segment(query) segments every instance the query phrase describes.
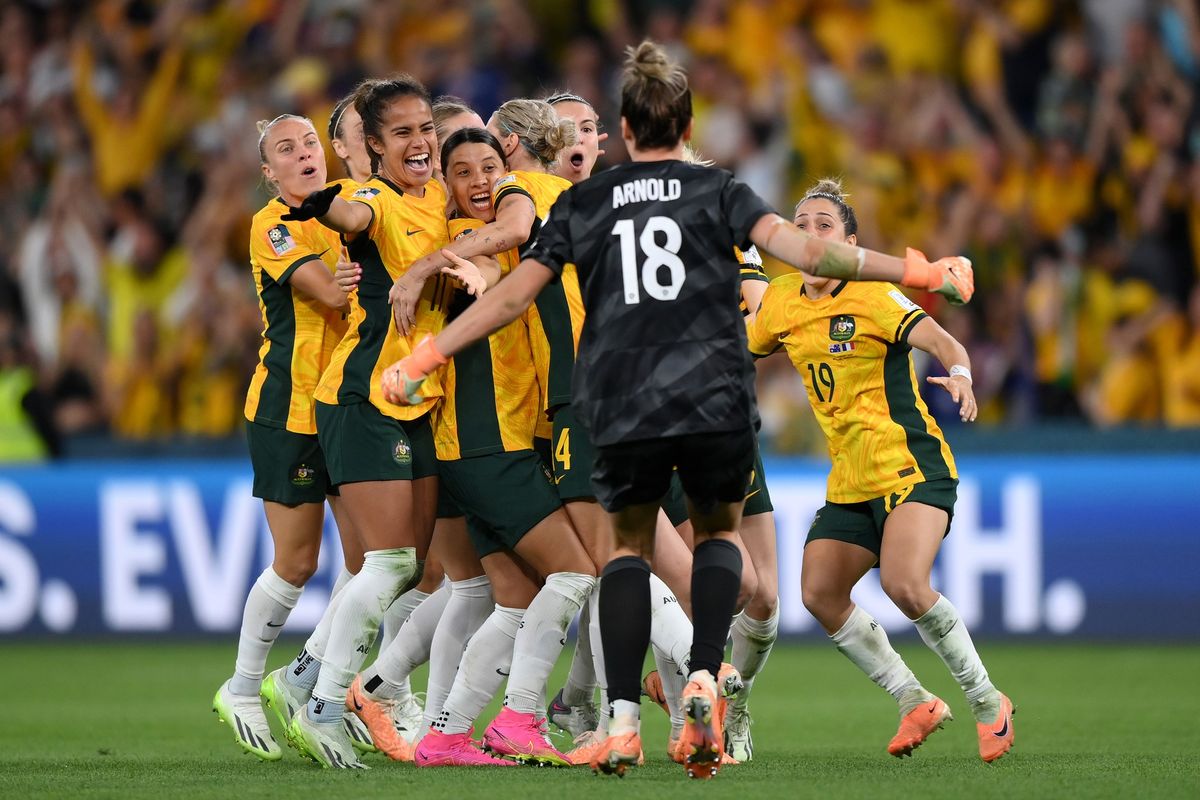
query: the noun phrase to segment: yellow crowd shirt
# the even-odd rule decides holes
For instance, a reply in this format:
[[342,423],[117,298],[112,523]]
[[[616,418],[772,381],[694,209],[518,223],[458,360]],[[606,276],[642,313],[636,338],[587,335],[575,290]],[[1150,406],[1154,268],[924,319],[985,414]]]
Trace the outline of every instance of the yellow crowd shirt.
[[249,421],[302,434],[316,434],[314,392],[347,326],[341,314],[290,286],[289,279],[300,266],[310,261],[319,261],[332,272],[336,269],[341,245],[339,235],[314,219],[301,222],[281,220],[291,209],[277,197],[254,216],[251,227],[250,261],[264,326],[258,364],[247,393],[244,414]]
[[[411,353],[414,341],[401,335],[395,326],[388,294],[393,284],[418,258],[448,245],[445,190],[437,180],[427,182],[423,198],[403,192],[398,186],[377,175],[353,191],[350,201],[365,204],[372,212],[371,224],[348,243],[349,259],[360,264],[363,272],[351,306],[347,330],[315,392],[316,400],[333,406],[369,402],[386,415],[399,420],[417,419],[431,409],[442,393],[437,372],[428,378],[421,389],[427,400],[415,406],[396,406],[384,400],[379,382],[384,369]],[[427,318],[428,304],[418,304],[416,328],[426,332],[433,326]]]
[[[526,321],[519,318],[487,337],[458,352],[443,372],[443,401],[434,410],[434,433],[437,458],[445,461],[496,453],[531,449],[536,420],[544,418]],[[447,319],[452,320],[475,300],[445,276],[438,276],[440,306],[446,310]],[[454,219],[449,222],[451,237],[457,238],[483,226],[481,221],[470,219]],[[497,255],[503,277],[518,264],[516,249]]]
[[832,294],[814,299],[806,295],[802,276],[793,273],[773,280],[767,290],[759,313],[748,329],[749,350],[760,358],[783,347],[803,378],[812,408],[827,439],[832,465],[826,496],[830,502],[853,503],[878,498],[928,480],[957,477],[955,462],[940,430],[920,396],[907,340],[910,331],[927,314],[889,283],[843,282]]

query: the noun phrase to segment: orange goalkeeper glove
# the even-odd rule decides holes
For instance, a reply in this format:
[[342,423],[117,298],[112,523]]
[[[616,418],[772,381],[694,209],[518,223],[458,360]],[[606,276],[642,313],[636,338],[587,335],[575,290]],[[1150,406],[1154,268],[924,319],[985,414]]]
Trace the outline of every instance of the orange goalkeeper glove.
[[426,399],[418,392],[429,374],[448,363],[448,359],[439,352],[432,337],[426,337],[414,349],[411,354],[385,369],[381,379],[381,388],[384,398],[389,402],[399,405],[416,405]]
[[930,263],[924,254],[912,248],[908,248],[904,262],[904,273],[901,283],[906,287],[926,290],[946,296],[951,304],[960,305],[969,302],[974,292],[973,268],[969,259],[959,256],[946,257]]

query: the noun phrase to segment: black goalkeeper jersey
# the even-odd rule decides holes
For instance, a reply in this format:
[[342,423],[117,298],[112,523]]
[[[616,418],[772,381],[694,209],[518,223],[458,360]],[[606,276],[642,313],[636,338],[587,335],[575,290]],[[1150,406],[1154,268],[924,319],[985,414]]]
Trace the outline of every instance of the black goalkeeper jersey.
[[732,248],[749,249],[748,232],[760,218],[774,212],[760,197],[726,171],[673,161],[627,163],[599,174],[565,191],[555,202],[528,257],[561,274],[565,264],[576,264],[586,313],[572,383],[571,404],[598,445],[744,428],[757,423],[752,364],[746,343],[745,323],[739,309],[740,269]]

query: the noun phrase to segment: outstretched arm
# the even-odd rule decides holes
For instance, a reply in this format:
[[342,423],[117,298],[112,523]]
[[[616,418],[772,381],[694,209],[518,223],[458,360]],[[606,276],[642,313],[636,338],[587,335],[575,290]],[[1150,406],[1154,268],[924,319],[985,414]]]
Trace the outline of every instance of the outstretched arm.
[[973,273],[969,259],[961,257],[949,257],[930,263],[921,252],[909,248],[904,260],[861,247],[810,236],[777,214],[769,214],[760,218],[751,229],[750,239],[765,251],[810,274],[847,280],[863,280],[896,282],[908,287],[931,291],[947,296],[952,303],[961,304],[969,301],[974,292]]
[[526,258],[508,276],[474,303],[435,338],[422,340],[410,355],[385,370],[382,377],[383,395],[390,402],[400,404],[418,404],[421,400],[420,387],[426,377],[467,346],[488,336],[514,320],[531,305],[537,295],[555,276],[554,272],[537,261]]

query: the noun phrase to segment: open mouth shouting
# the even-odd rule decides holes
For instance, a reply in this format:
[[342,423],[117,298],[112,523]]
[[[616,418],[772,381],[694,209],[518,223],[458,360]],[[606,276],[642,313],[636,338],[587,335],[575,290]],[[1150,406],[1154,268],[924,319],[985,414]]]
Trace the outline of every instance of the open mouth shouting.
[[483,191],[470,195],[469,200],[472,212],[482,213],[487,211],[491,208],[492,202],[491,197],[491,193],[487,191]]
[[414,177],[420,177],[427,178],[432,172],[431,158],[429,153],[423,153],[405,158],[404,165],[407,172]]

